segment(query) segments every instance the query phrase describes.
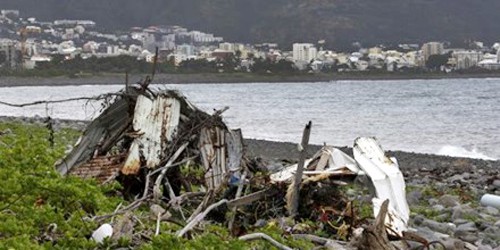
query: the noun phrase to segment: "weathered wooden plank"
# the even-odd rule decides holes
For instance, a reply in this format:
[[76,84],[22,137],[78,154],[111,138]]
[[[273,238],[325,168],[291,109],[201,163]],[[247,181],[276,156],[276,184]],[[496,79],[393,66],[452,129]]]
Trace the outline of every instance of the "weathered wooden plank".
[[307,150],[311,131],[312,122],[310,120],[309,123],[305,126],[301,143],[300,150],[300,156],[297,170],[295,174],[295,177],[292,183],[292,188],[291,193],[287,201],[288,205],[289,203],[288,210],[290,216],[294,217],[298,214],[299,200],[299,192],[302,180],[304,166],[307,154]]
[[215,189],[222,185],[226,179],[227,176],[226,159],[225,131],[219,127],[213,127],[209,128],[202,128],[200,136],[199,147],[201,152],[202,162],[204,166],[206,172],[205,177],[207,188],[211,189]]
[[232,200],[228,202],[227,206],[230,208],[246,205],[265,198],[266,197],[276,194],[276,190],[262,190],[257,192]]

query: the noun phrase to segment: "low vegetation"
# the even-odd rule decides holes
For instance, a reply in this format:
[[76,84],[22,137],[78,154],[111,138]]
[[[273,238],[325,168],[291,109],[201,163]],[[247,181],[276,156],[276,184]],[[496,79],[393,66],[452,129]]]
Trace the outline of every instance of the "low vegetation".
[[[269,242],[261,240],[245,242],[231,235],[225,226],[217,224],[206,225],[204,230],[193,233],[189,239],[176,237],[174,233],[182,227],[178,223],[162,222],[159,236],[150,233],[155,230],[155,220],[150,218],[149,207],[144,205],[134,211],[134,215],[140,222],[135,229],[142,240],[123,238],[115,240],[105,240],[102,244],[98,244],[91,239],[91,234],[100,225],[91,218],[97,215],[111,214],[120,203],[125,207],[128,203],[121,194],[121,186],[117,182],[99,186],[95,181],[71,177],[62,177],[53,168],[54,162],[64,155],[65,151],[74,143],[79,135],[79,131],[64,129],[53,132],[42,125],[0,122],[0,202],[0,247],[8,249],[111,249],[122,247],[145,249],[275,249]],[[307,241],[293,239],[273,223],[269,223],[263,227],[250,229],[250,232],[263,232],[283,243],[294,248],[309,249],[315,245]],[[185,167],[184,171],[193,171]]]

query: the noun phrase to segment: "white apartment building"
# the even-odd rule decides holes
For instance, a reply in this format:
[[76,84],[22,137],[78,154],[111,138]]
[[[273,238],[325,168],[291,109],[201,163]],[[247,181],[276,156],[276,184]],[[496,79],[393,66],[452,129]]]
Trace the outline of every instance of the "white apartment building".
[[234,52],[235,50],[235,45],[233,43],[229,43],[225,42],[226,43],[220,43],[219,45],[219,49],[226,51]]
[[467,69],[478,65],[478,63],[482,60],[483,56],[484,55],[480,52],[476,51],[454,51],[452,55],[454,59],[455,57],[456,63],[456,69],[460,70],[461,69]]
[[313,44],[309,43],[294,43],[293,46],[293,60],[296,62],[305,62],[309,63],[309,62],[317,57],[317,50],[315,46]]
[[437,42],[429,42],[422,45],[422,51],[424,58],[424,60],[427,61],[430,56],[433,55],[438,55],[443,54],[444,50],[444,48],[443,43]]

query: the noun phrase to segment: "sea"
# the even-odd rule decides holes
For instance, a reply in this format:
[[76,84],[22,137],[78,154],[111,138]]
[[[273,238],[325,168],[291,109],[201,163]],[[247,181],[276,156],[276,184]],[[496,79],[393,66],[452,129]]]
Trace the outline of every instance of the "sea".
[[[480,79],[399,80],[357,80],[305,83],[260,83],[186,84],[153,84],[152,89],[174,89],[180,91],[196,106],[209,113],[229,107],[223,114],[224,120],[230,128],[241,128],[244,136],[249,138],[300,143],[304,127],[310,120],[312,124],[311,143],[339,146],[351,146],[356,138],[362,136],[375,136],[384,149],[493,160],[500,160],[500,78],[484,78]],[[4,87],[0,88],[0,101],[19,104],[47,100],[52,101],[76,97],[91,97],[119,91],[124,85],[81,85],[77,86],[50,86]],[[61,103],[43,104],[19,108],[0,105],[0,116],[50,116],[54,118],[81,120],[90,120],[98,116],[104,107],[101,101],[81,100]]]

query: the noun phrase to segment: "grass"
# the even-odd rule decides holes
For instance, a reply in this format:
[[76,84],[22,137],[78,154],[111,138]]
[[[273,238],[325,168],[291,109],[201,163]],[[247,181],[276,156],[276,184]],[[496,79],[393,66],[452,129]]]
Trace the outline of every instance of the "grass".
[[[121,247],[139,249],[276,249],[267,242],[262,240],[243,242],[232,236],[225,225],[206,224],[203,230],[195,230],[188,239],[175,237],[174,233],[182,227],[174,223],[162,222],[160,235],[154,237],[156,222],[150,216],[149,206],[143,205],[132,214],[142,222],[135,224],[134,232],[143,234],[152,239],[148,240],[141,236],[130,238],[125,237],[117,240],[107,240],[100,245],[88,238],[99,225],[88,219],[94,216],[112,213],[119,204],[125,206],[130,203],[122,198],[119,191],[121,187],[117,182],[102,186],[91,180],[60,176],[54,169],[54,163],[64,155],[67,148],[74,143],[79,135],[79,131],[64,129],[55,132],[53,147],[49,141],[52,133],[42,125],[0,122],[0,205],[0,249],[113,249]],[[249,232],[264,232],[279,241],[294,248],[309,249],[315,246],[306,240],[296,240],[275,226],[269,225],[259,229],[249,228]],[[183,169],[189,173],[195,169]]]

